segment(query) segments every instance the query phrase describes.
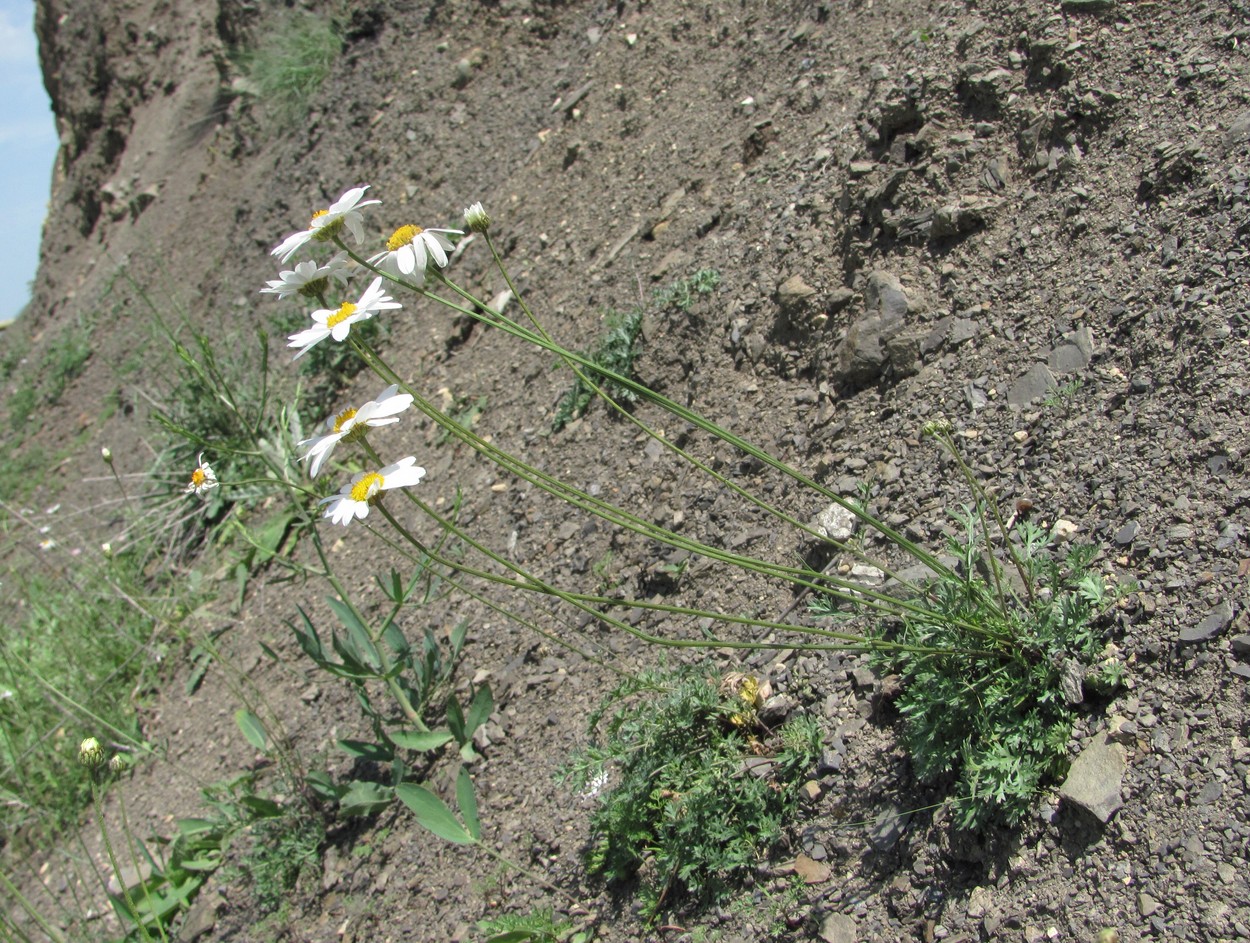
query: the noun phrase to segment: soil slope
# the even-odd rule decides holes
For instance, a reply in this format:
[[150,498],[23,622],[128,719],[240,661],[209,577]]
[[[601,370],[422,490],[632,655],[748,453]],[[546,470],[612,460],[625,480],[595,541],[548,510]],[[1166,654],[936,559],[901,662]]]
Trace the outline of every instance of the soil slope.
[[[1246,483],[1250,219],[1250,11],[1244,3],[1008,2],[545,3],[527,0],[303,4],[317,16],[342,15],[345,51],[302,124],[280,130],[241,88],[232,52],[280,22],[266,4],[38,0],[39,41],[63,137],[33,305],[4,343],[30,343],[30,363],[70,325],[90,325],[94,353],[57,407],[42,411],[22,446],[67,456],[31,504],[63,501],[98,541],[118,524],[97,461],[104,444],[135,474],[154,465],[149,406],[169,393],[167,341],[147,331],[138,285],[160,306],[225,337],[243,337],[278,304],[256,294],[277,269],[268,249],[352,185],[372,185],[371,239],[408,222],[454,226],[464,205],[483,200],[526,301],[571,348],[592,347],[605,316],[703,268],[720,272],[720,287],[685,314],[653,312],[646,325],[639,377],[850,497],[867,482],[875,511],[936,548],[967,493],[918,430],[927,419],[949,419],[984,485],[1100,547],[1099,569],[1138,586],[1108,630],[1127,667],[1127,688],[1088,708],[1068,748],[1075,759],[1114,727],[1126,759],[1118,809],[1105,824],[1051,793],[1022,828],[972,838],[954,829],[935,792],[915,785],[880,681],[854,656],[767,654],[750,665],[804,698],[831,731],[819,796],[741,906],[696,921],[725,940],[1089,940],[1109,926],[1123,939],[1250,939],[1246,603],[1250,486]],[[417,304],[392,323],[387,358],[429,393],[486,401],[476,429],[541,468],[697,538],[786,562],[805,547],[596,408],[558,436],[546,432],[566,378],[547,357]],[[629,892],[585,877],[589,805],[553,783],[612,676],[466,598],[416,615],[441,629],[469,620],[464,679],[490,676],[498,708],[474,776],[491,847],[548,876],[582,904],[572,912],[610,941],[687,938],[637,921]],[[202,940],[465,940],[482,916],[564,902],[525,877],[497,872],[487,857],[440,843],[399,813],[332,834],[323,872],[300,885],[280,921],[260,922],[247,888],[222,876],[207,887],[193,915]],[[675,594],[652,547],[621,537],[410,424],[387,446],[421,454],[431,501],[465,496],[464,520],[489,544],[569,589],[605,578],[640,599]],[[255,584],[241,615],[217,620],[228,656],[265,690],[299,752],[347,772],[333,739],[367,732],[352,700],[310,669],[284,625],[299,604],[328,621],[320,587]],[[175,667],[144,728],[202,782],[226,779],[256,761],[237,732],[227,674],[213,669],[193,695]],[[683,600],[775,618],[793,603],[788,590],[699,563],[683,579]],[[125,785],[132,825],[155,834],[199,810],[195,780],[144,767]],[[806,521],[823,503],[730,452],[694,442],[699,453]],[[334,561],[365,593],[377,548],[362,528],[348,528]],[[454,262],[456,276],[488,298],[504,288],[480,244]],[[832,876],[784,899],[786,852],[827,862]],[[655,652],[602,631],[594,639],[622,667],[654,664]],[[521,612],[556,629],[577,619],[523,599]],[[74,889],[49,851],[48,888],[68,900]],[[651,632],[690,632],[637,611],[629,619]],[[646,408],[639,415],[677,437],[689,433]],[[98,420],[96,402],[113,395],[123,408]],[[363,379],[347,400],[371,398],[378,383]]]

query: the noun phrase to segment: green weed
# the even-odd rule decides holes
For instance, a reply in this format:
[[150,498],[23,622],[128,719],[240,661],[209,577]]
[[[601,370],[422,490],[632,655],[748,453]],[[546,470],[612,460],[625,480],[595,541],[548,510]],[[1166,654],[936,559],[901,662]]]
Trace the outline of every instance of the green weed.
[[[611,311],[606,316],[606,332],[597,349],[588,356],[598,368],[630,379],[634,378],[634,364],[646,309],[638,307],[624,312]],[[720,274],[714,269],[703,269],[653,293],[650,308],[662,310],[670,308],[688,313],[697,296],[711,293],[720,282]],[[552,432],[558,432],[574,419],[583,415],[596,395],[594,388],[579,376],[558,401],[552,424]],[[619,403],[631,404],[637,401],[637,395],[632,389],[596,372],[592,366],[584,369],[586,378],[601,386],[603,392]]]
[[307,14],[293,14],[285,17],[265,30],[263,37],[254,47],[241,53],[236,59],[249,80],[247,88],[282,126],[298,124],[306,115],[312,100],[333,68],[342,51],[342,38],[336,25],[330,20]]
[[674,308],[684,313],[689,312],[697,296],[711,293],[719,284],[721,279],[718,271],[713,269],[702,269],[695,272],[692,276],[676,281],[666,288],[657,290],[653,295],[653,304],[659,308]]
[[478,930],[485,935],[481,943],[589,943],[593,938],[593,932],[586,930],[577,930],[571,921],[555,919],[553,908],[546,908],[522,915],[504,915],[480,921],[477,925]]
[[0,804],[0,827],[7,834],[25,832],[35,839],[44,838],[76,823],[89,797],[89,775],[62,746],[67,738],[72,742],[86,723],[97,729],[107,727],[109,739],[133,747],[142,745],[142,735],[136,723],[134,693],[143,689],[162,653],[156,631],[166,619],[177,618],[171,603],[139,588],[142,582],[133,554],[125,554],[98,563],[76,557],[73,569],[48,568],[43,574],[12,573],[4,580],[5,602],[10,613],[9,628],[0,639],[0,748],[0,786],[6,801]]
[[[597,349],[589,356],[597,367],[625,377],[633,377],[634,362],[638,354],[637,344],[641,331],[644,313],[640,308],[624,312],[609,312],[606,318],[606,332]],[[596,395],[594,388],[578,376],[572,385],[558,401],[552,423],[552,432],[557,432],[584,413]],[[638,398],[632,390],[600,375],[592,368],[586,368],[585,374],[601,386],[606,394],[619,402],[632,403]]]
[[755,679],[741,675],[721,681],[703,671],[647,672],[615,689],[592,721],[592,731],[608,709],[613,711],[596,745],[575,759],[566,776],[575,789],[593,789],[607,782],[592,820],[597,839],[590,857],[590,869],[613,880],[639,879],[644,913],[649,921],[686,904],[707,905],[723,900],[781,837],[784,824],[797,807],[798,787],[819,754],[821,729],[810,717],[796,717],[776,731],[759,722],[759,685]]
[[875,662],[882,672],[897,672],[903,684],[897,707],[904,721],[903,735],[917,778],[923,782],[949,781],[958,822],[962,828],[979,829],[999,819],[1015,824],[1026,814],[1040,789],[1066,769],[1066,747],[1077,712],[1064,690],[1110,689],[1119,681],[1121,665],[1108,655],[1098,620],[1117,596],[1090,567],[1094,554],[1092,547],[1051,548],[1051,534],[1028,522],[1013,532],[1022,572],[1002,590],[1011,598],[1003,607],[997,582],[1006,583],[1007,573],[993,574],[977,514],[969,507],[961,518],[964,535],[949,542],[964,576],[937,578],[921,599],[921,608],[882,638],[927,650],[878,651]]

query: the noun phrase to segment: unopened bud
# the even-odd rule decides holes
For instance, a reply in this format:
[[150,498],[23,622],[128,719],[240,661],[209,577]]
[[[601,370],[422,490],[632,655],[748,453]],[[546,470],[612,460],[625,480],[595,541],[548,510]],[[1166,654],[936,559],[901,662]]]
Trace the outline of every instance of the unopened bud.
[[96,769],[104,762],[104,752],[98,740],[92,736],[83,740],[80,746],[79,763],[89,769]]
[[113,552],[110,542],[105,542],[101,544],[101,550],[102,554],[106,557],[111,557]]
[[953,428],[950,421],[944,420],[930,420],[923,425],[921,431],[923,436],[928,436],[949,435]]
[[464,219],[466,227],[470,232],[481,233],[486,232],[492,222],[484,209],[481,202],[476,202],[464,210]]
[[111,451],[108,447],[101,447],[101,457],[106,464],[112,465],[113,461],[113,457]]
[[125,764],[121,754],[115,754],[109,761],[108,765],[110,770],[115,773],[122,771]]

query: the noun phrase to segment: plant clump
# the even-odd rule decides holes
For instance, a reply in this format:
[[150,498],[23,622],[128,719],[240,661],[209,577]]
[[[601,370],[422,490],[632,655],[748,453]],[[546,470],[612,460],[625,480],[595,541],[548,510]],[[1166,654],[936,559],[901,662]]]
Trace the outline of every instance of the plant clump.
[[615,708],[598,742],[574,760],[567,777],[576,788],[599,795],[599,805],[591,820],[596,837],[590,856],[590,870],[617,882],[638,878],[643,915],[652,920],[682,904],[709,905],[724,899],[780,841],[785,824],[797,808],[800,785],[820,754],[821,730],[813,719],[799,715],[772,729],[760,717],[768,687],[753,676],[737,674],[720,680],[701,669],[645,673],[613,690],[592,722],[592,731],[606,711]]

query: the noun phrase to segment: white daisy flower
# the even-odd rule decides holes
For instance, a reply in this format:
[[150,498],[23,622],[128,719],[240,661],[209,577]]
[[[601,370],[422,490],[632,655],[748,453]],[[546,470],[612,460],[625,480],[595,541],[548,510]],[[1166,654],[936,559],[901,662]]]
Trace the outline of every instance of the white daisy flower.
[[353,519],[362,519],[367,516],[370,504],[381,492],[397,488],[414,486],[426,475],[426,469],[415,465],[415,457],[409,456],[376,472],[364,472],[356,474],[350,483],[342,487],[339,494],[322,499],[319,503],[329,505],[324,516],[336,524],[348,525]]
[[381,203],[377,200],[361,200],[368,187],[367,185],[350,189],[328,208],[314,213],[308,229],[292,234],[272,250],[271,254],[279,257],[285,263],[293,254],[310,241],[330,242],[346,228],[351,232],[358,246],[364,241],[361,208]]
[[311,459],[310,476],[315,478],[339,441],[358,439],[365,435],[367,428],[386,425],[398,422],[398,414],[407,409],[413,402],[413,395],[398,393],[398,385],[393,384],[385,389],[376,399],[366,403],[358,409],[348,408],[336,416],[330,417],[325,423],[328,433],[300,441],[298,447],[308,447],[301,460]]
[[313,261],[305,261],[297,264],[293,270],[280,271],[278,279],[267,281],[266,287],[261,289],[261,293],[275,293],[280,301],[297,294],[309,298],[320,298],[329,287],[332,281],[336,281],[341,285],[345,285],[350,267],[346,253],[340,253],[324,265],[319,265]]
[[313,327],[289,336],[289,347],[300,349],[293,359],[298,359],[314,346],[326,338],[331,337],[337,342],[341,342],[349,335],[351,324],[372,318],[378,311],[400,309],[402,305],[394,301],[381,288],[382,279],[379,275],[370,285],[356,303],[346,302],[337,309],[319,309],[311,313]]
[[463,212],[466,227],[470,232],[483,233],[489,228],[491,220],[480,201],[466,208]]
[[428,261],[431,257],[440,268],[448,264],[448,254],[454,247],[447,235],[462,235],[462,231],[449,229],[423,229],[414,225],[405,225],[394,232],[387,242],[387,251],[378,254],[369,259],[370,264],[386,272],[405,277],[414,276],[413,280],[419,284],[423,283]]
[[200,495],[213,488],[218,486],[218,480],[211,466],[203,460],[203,452],[197,457],[197,466],[193,471],[184,493],[193,493]]

